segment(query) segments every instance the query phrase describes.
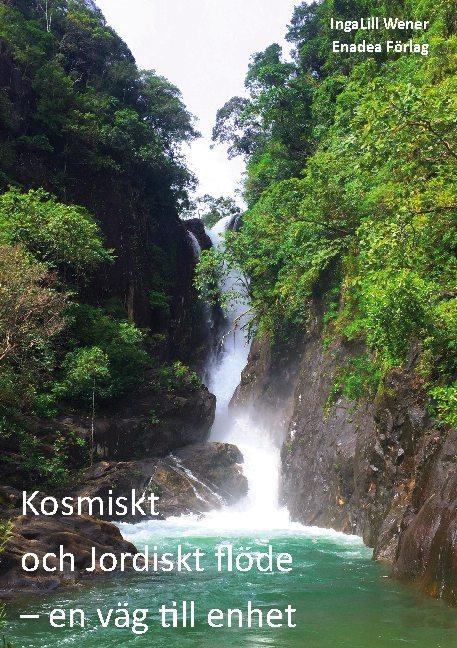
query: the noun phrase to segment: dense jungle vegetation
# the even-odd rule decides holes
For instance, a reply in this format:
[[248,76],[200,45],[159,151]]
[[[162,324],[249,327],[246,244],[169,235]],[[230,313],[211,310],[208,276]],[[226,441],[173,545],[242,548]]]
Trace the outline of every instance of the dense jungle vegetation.
[[[231,155],[242,155],[246,160],[245,198],[248,205],[241,232],[227,234],[225,250],[219,257],[206,252],[199,272],[199,285],[214,290],[216,272],[236,265],[249,279],[246,286],[260,333],[279,338],[306,327],[314,297],[325,296],[326,347],[335,336],[364,341],[368,351],[342,370],[334,390],[353,399],[376,390],[382,376],[392,368],[405,366],[414,349],[419,353],[418,373],[432,397],[431,402],[442,421],[457,425],[456,357],[457,345],[456,241],[457,187],[457,4],[444,0],[325,0],[296,7],[286,37],[293,51],[290,60],[276,43],[252,57],[245,83],[249,97],[233,97],[218,113],[213,140],[228,144]],[[357,20],[364,16],[388,16],[432,21],[427,32],[358,32],[354,35],[330,30],[330,19]],[[332,39],[347,42],[399,40],[430,43],[430,54],[333,54]]]
[[185,287],[185,234],[177,214],[188,203],[187,190],[195,184],[181,153],[181,145],[199,135],[176,87],[153,71],[139,70],[129,49],[107,24],[93,0],[1,0],[0,5],[0,433],[2,461],[11,450],[23,457],[24,467],[46,482],[65,474],[65,456],[69,446],[79,440],[56,438],[45,452],[35,434],[30,433],[24,416],[52,417],[70,407],[80,407],[87,415],[93,394],[102,405],[138,386],[147,371],[167,361],[167,348],[176,343],[177,319],[185,319],[181,312],[174,312],[174,300],[182,304]]

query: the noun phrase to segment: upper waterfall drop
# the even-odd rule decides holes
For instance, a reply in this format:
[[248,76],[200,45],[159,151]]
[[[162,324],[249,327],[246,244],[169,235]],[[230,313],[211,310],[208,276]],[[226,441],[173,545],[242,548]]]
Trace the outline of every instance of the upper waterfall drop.
[[202,251],[200,244],[197,239],[195,235],[189,230],[185,230],[189,241],[191,245],[194,258],[195,261],[198,261]]
[[[216,395],[217,401],[216,415],[211,434],[210,441],[226,441],[228,421],[228,409],[230,401],[240,381],[242,371],[247,364],[250,345],[244,326],[248,320],[243,321],[243,314],[247,311],[247,307],[240,300],[230,306],[226,314],[227,328],[217,354],[210,359],[208,369],[208,388]],[[232,217],[228,216],[219,221],[209,232],[210,237],[214,247],[219,248]],[[233,271],[220,287],[222,294],[235,288],[240,279],[240,275]]]

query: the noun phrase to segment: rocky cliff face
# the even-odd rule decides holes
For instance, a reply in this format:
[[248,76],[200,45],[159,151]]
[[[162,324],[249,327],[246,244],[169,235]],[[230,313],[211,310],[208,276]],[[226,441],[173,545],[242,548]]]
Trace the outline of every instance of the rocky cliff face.
[[445,599],[453,605],[457,605],[457,552],[456,548],[457,526],[457,461],[456,457],[457,439],[457,431],[451,430],[447,434],[439,433],[432,434],[428,439],[413,493],[402,521],[399,542],[393,573],[399,578],[416,582],[422,590],[433,596]]
[[[81,299],[99,304],[115,298],[127,314],[138,326],[151,328],[155,332],[167,332],[170,351],[175,354],[183,349],[203,343],[199,326],[200,311],[196,306],[196,295],[192,285],[195,261],[184,225],[179,218],[175,203],[167,192],[166,181],[159,175],[146,186],[129,167],[115,177],[113,171],[102,166],[95,173],[80,162],[77,156],[69,157],[64,166],[58,156],[62,154],[60,141],[54,143],[53,155],[38,146],[24,145],[26,139],[36,135],[36,111],[40,98],[35,91],[33,85],[13,60],[5,42],[0,39],[0,85],[8,110],[0,108],[0,184],[4,187],[12,183],[25,189],[42,187],[58,197],[62,202],[85,206],[101,225],[107,247],[114,250],[116,262],[102,268],[81,293]],[[163,293],[167,306],[153,298],[156,292]]]
[[[95,422],[94,436],[98,457],[118,461],[164,456],[169,452],[189,444],[201,443],[207,440],[215,416],[216,398],[204,385],[197,388],[188,388],[162,393],[144,387],[114,406],[109,415],[99,416]],[[87,420],[79,416],[66,415],[60,422],[61,428],[69,435],[74,433],[85,438],[88,433]]]
[[282,455],[281,498],[290,511],[293,520],[362,535],[366,544],[374,548],[374,557],[392,562],[394,576],[416,583],[426,592],[456,604],[457,555],[454,541],[457,518],[456,498],[457,492],[456,432],[444,428],[436,429],[427,411],[427,398],[414,369],[414,352],[406,369],[391,372],[375,398],[353,403],[342,397],[330,406],[328,399],[334,374],[347,360],[363,351],[358,345],[337,339],[326,350],[323,345],[322,316],[316,306],[310,333],[287,349],[274,348],[267,342],[254,345],[234,402],[259,406],[264,401],[267,407],[282,408],[283,415],[277,421],[284,439]]

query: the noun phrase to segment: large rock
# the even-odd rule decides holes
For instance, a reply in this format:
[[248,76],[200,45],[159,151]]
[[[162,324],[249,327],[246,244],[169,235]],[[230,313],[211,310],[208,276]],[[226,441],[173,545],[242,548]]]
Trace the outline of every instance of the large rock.
[[[118,559],[122,552],[136,552],[135,546],[123,539],[119,529],[111,523],[87,515],[65,517],[58,515],[45,517],[21,514],[21,508],[15,508],[21,504],[21,493],[12,489],[2,489],[3,499],[7,498],[13,507],[3,508],[1,517],[11,520],[13,525],[12,534],[4,552],[0,557],[0,593],[17,592],[24,590],[52,590],[62,585],[72,585],[91,575],[84,570],[91,565],[92,547],[96,550],[97,564],[93,576],[98,576],[102,574],[99,563],[100,555],[107,552],[115,554]],[[71,571],[69,559],[64,562],[64,569],[60,570],[57,560],[48,560],[49,567],[57,567],[56,571],[51,573],[41,567],[33,573],[22,571],[22,557],[29,552],[35,553],[41,560],[46,553],[58,553],[60,545],[75,556],[75,571]]]
[[[189,444],[205,442],[208,437],[215,416],[216,398],[204,385],[198,388],[178,391],[174,393],[161,393],[156,390],[144,388],[122,402],[111,412],[96,417],[94,435],[98,455],[105,460],[126,461],[134,459],[164,456],[172,450]],[[58,422],[63,431],[74,432],[87,437],[90,429],[89,420],[78,415],[67,415]]]
[[[201,514],[228,504],[232,504],[247,494],[248,486],[241,467],[243,456],[235,446],[222,443],[203,443],[183,448],[163,458],[126,462],[101,462],[86,470],[83,476],[83,483],[78,489],[76,495],[93,497],[97,496],[106,499],[110,491],[116,496],[130,495],[132,488],[139,492],[153,492],[160,497],[157,509],[161,518],[191,513]],[[138,522],[138,518],[106,516],[112,520]]]
[[202,482],[206,483],[226,504],[233,504],[248,493],[248,481],[241,471],[241,465],[244,461],[243,455],[236,446],[226,443],[208,443],[190,446],[177,450],[174,454],[174,458]]
[[254,420],[264,427],[269,437],[274,439],[279,448],[283,444],[294,407],[294,394],[301,357],[297,350],[302,347],[303,341],[301,336],[298,340],[289,339],[288,343],[280,342],[273,348],[267,338],[254,338],[249,353],[248,362],[241,375],[241,380],[234,393],[230,402],[230,409],[240,408],[244,411],[251,413]]
[[450,431],[443,440],[442,434],[436,434],[429,439],[428,447],[411,502],[403,519],[399,547],[393,571],[394,575],[402,579],[416,582],[424,591],[433,596],[443,598],[453,605],[457,605],[457,466],[456,461],[457,431]]
[[307,343],[303,356],[295,394],[295,404],[282,454],[282,496],[293,518],[307,524],[314,524],[362,535],[366,543],[374,548],[375,557],[393,561],[396,554],[402,520],[411,499],[418,468],[422,460],[427,431],[430,425],[426,410],[425,396],[417,387],[413,373],[406,371],[391,372],[376,400],[364,399],[354,404],[342,396],[333,404],[328,401],[334,374],[351,358],[366,352],[360,345],[337,341],[325,351],[319,334]]

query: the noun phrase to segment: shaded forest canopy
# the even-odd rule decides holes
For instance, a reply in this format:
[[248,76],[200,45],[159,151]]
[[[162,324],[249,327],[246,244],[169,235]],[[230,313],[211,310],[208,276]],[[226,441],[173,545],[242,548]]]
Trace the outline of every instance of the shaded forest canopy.
[[[196,136],[191,115],[186,111],[177,88],[153,72],[138,70],[130,50],[107,24],[93,2],[82,0],[49,1],[50,3],[9,1],[0,4],[0,36],[3,40],[2,50],[10,55],[21,73],[22,101],[15,102],[9,95],[7,88],[3,88],[1,109],[2,125],[8,129],[10,137],[2,137],[2,186],[13,181],[25,183],[41,181],[41,185],[62,196],[72,197],[78,190],[78,184],[93,173],[109,174],[114,181],[117,177],[128,177],[132,183],[135,178],[137,192],[142,192],[144,199],[168,205],[186,197],[185,190],[193,182],[180,153],[179,144]],[[33,166],[29,161],[32,154],[35,158]]]
[[193,258],[179,212],[188,205],[188,190],[196,184],[181,151],[181,145],[197,137],[193,117],[186,109],[178,89],[152,70],[139,70],[128,47],[109,26],[92,0],[0,0],[0,442],[8,451],[19,446],[20,454],[56,481],[68,445],[79,440],[59,439],[54,443],[55,454],[45,460],[37,437],[27,432],[29,425],[23,416],[54,417],[66,408],[77,407],[87,414],[92,395],[102,404],[126,394],[143,381],[147,372],[155,371],[155,384],[159,384],[161,370],[168,382],[175,366],[193,382],[194,376],[179,363],[162,368],[162,364],[188,355],[196,315],[192,285]]
[[[457,425],[456,357],[457,343],[456,243],[457,185],[457,5],[446,0],[413,2],[406,0],[325,0],[296,7],[286,37],[292,48],[292,59],[286,59],[277,43],[252,56],[245,83],[249,97],[234,97],[219,110],[213,136],[215,141],[228,144],[231,155],[243,155],[248,165],[244,191],[248,207],[240,233],[228,232],[223,253],[204,252],[198,280],[200,287],[215,286],[215,275],[234,265],[249,278],[248,291],[260,333],[276,339],[291,337],[294,330],[305,330],[316,298],[325,300],[326,347],[336,336],[365,342],[367,352],[335,376],[333,396],[343,393],[351,399],[375,392],[384,373],[415,358],[419,378],[432,396],[431,403],[442,420]],[[336,54],[331,50],[334,38],[350,42],[361,40],[409,39],[430,43],[430,55]],[[356,35],[330,31],[330,20],[357,20],[364,16],[396,16],[411,20],[431,20],[427,32],[358,31]]]

